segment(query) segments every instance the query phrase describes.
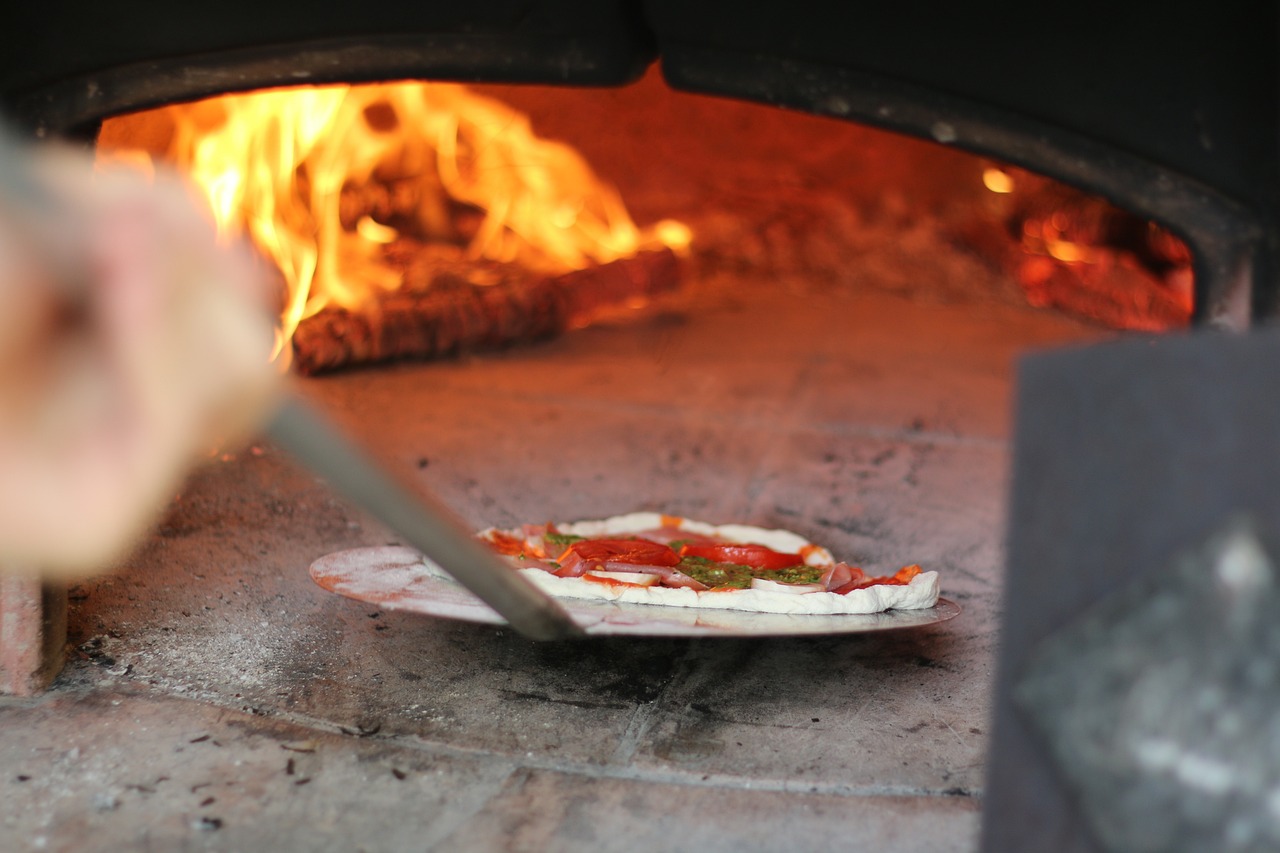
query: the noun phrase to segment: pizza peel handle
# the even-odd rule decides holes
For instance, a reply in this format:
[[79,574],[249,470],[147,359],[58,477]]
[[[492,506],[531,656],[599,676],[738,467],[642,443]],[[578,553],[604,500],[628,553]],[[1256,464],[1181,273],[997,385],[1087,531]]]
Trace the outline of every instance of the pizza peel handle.
[[406,542],[421,551],[501,615],[520,633],[538,641],[580,636],[583,632],[556,602],[512,570],[476,538],[442,504],[402,484],[368,458],[322,416],[297,399],[288,396],[267,428],[268,437],[346,496],[405,538]]

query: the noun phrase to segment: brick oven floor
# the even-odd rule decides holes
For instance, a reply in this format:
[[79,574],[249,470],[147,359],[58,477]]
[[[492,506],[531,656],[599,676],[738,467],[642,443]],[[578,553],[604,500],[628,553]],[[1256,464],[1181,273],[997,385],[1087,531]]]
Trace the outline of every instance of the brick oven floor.
[[977,836],[998,617],[1012,360],[1027,348],[1099,336],[1073,320],[1000,302],[932,299],[881,290],[796,294],[782,286],[707,292],[630,324],[588,329],[543,345],[445,363],[365,371],[306,381],[306,391],[344,424],[478,525],[606,515],[641,508],[795,529],[876,571],[915,561],[941,572],[944,593],[965,612],[942,626],[875,636],[735,640],[607,639],[540,646],[505,630],[387,612],[326,593],[308,580],[309,561],[337,550],[395,539],[269,445],[258,445],[196,476],[150,542],[119,572],[72,588],[70,664],[50,692],[35,699],[0,699],[0,849],[9,850],[884,850],[972,850]]

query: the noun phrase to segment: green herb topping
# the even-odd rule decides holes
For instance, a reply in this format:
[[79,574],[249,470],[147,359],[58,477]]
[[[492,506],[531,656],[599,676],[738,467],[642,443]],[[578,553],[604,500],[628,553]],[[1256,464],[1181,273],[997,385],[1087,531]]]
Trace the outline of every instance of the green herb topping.
[[679,568],[681,572],[710,587],[723,587],[743,589],[750,588],[752,579],[760,578],[788,584],[818,583],[826,567],[802,565],[774,570],[713,561],[703,557],[687,556],[682,558]]
[[548,532],[543,535],[544,541],[548,544],[566,548],[576,542],[583,541],[586,537],[577,535],[554,532]]

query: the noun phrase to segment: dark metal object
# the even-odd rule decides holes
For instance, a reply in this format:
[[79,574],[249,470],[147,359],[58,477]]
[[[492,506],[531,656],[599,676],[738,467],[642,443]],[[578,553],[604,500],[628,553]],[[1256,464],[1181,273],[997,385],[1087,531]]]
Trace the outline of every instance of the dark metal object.
[[653,58],[652,41],[631,4],[567,0],[474,0],[464,3],[404,3],[370,0],[357,7],[333,0],[318,0],[302,8],[282,0],[235,0],[178,6],[164,0],[115,0],[106,4],[81,0],[50,0],[44,3],[6,3],[0,14],[0,91],[11,108],[60,132],[79,122],[172,99],[189,99],[209,94],[280,85],[416,77],[603,85],[622,83],[637,76]]
[[273,87],[423,78],[470,81],[516,81],[534,83],[615,84],[629,81],[643,71],[649,58],[619,63],[608,45],[589,45],[573,39],[535,39],[530,43],[518,37],[431,34],[410,36],[395,34],[375,38],[334,38],[262,47],[239,47],[218,52],[166,56],[105,68],[84,77],[52,81],[36,90],[13,97],[9,109],[40,135],[96,133],[97,122],[114,114],[224,93]]
[[1159,580],[1176,557],[1195,550],[1243,513],[1252,516],[1258,537],[1269,553],[1280,553],[1280,457],[1280,397],[1276,393],[1275,365],[1280,364],[1280,329],[1236,337],[1207,332],[1064,351],[1028,358],[1021,368],[1002,642],[997,681],[994,743],[987,786],[984,851],[1054,850],[1075,853],[1098,850],[1072,794],[1011,697],[1038,643],[1075,623],[1087,609],[1144,579]]
[[582,633],[558,604],[510,569],[458,522],[446,508],[416,490],[407,488],[367,458],[322,418],[296,399],[288,399],[268,427],[268,436],[313,471],[325,478],[333,487],[404,537],[407,542],[427,555],[502,616],[520,633],[538,640],[564,639]]
[[1077,798],[1096,839],[1109,851],[1167,851],[1171,853],[1273,851],[1280,847],[1280,620],[1280,588],[1274,564],[1244,521],[1196,553],[1182,557],[1176,566],[1121,592],[1044,641],[1014,688],[1014,700],[1031,718]]

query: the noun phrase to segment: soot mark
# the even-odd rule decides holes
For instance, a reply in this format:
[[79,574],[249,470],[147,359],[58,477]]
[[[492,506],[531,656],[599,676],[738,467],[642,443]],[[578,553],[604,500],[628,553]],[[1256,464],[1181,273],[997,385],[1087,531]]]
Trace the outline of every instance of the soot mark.
[[870,462],[872,466],[879,467],[895,457],[897,453],[896,448],[887,448],[871,458]]
[[782,729],[810,729],[811,725],[795,725],[766,721],[759,721],[744,719],[728,716],[703,703],[689,703],[688,708],[695,712],[708,722],[750,727],[757,728]]
[[517,701],[535,701],[586,709],[624,710],[630,707],[629,703],[618,701],[613,702],[555,697],[546,694],[533,692],[509,690],[503,690],[498,691],[504,698]]
[[604,707],[620,706],[624,707],[656,701],[673,676],[677,663],[687,645],[687,641],[669,641],[637,642],[633,639],[627,643],[599,640],[590,643],[544,644],[535,647],[539,668],[561,681],[558,692]]

